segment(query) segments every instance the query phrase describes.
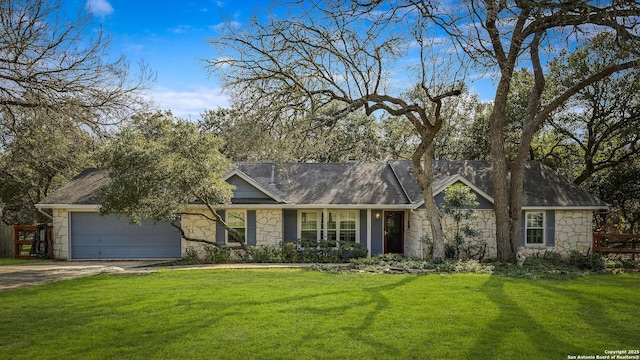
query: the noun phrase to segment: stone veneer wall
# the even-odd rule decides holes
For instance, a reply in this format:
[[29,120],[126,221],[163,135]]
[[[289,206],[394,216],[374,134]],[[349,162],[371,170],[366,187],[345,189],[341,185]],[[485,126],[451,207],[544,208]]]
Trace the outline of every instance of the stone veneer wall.
[[53,248],[54,259],[65,260],[69,258],[68,252],[69,248],[68,244],[69,240],[69,212],[64,209],[53,209],[53,239],[54,243]]
[[[282,240],[282,209],[258,209],[256,212],[256,245],[275,245]],[[188,237],[200,238],[216,242],[216,224],[200,216],[194,215],[184,215],[181,220],[183,230]],[[187,248],[192,248],[204,255],[204,248],[207,244],[191,242],[182,239],[181,246],[182,255],[185,255]],[[209,212],[204,214],[211,214]]]
[[256,245],[275,245],[283,240],[283,226],[282,209],[260,209],[256,211]]
[[[421,239],[425,236],[431,236],[430,222],[426,219],[426,214],[425,210],[417,210],[409,213],[410,223],[411,226],[406,230],[405,237],[405,256],[422,258],[427,250],[422,248],[426,245],[421,243]],[[483,241],[487,242],[485,258],[495,258],[497,255],[497,249],[495,239],[495,216],[493,210],[476,210],[476,219],[463,221],[462,223],[470,222],[480,232],[476,241]],[[451,216],[445,216],[442,220],[443,229],[447,238],[447,242],[452,240],[455,229],[455,224]]]
[[[591,210],[555,211],[555,246],[529,246],[525,247],[528,256],[541,256],[546,252],[555,252],[564,257],[568,257],[572,250],[586,255],[592,245],[593,228],[592,226],[593,214]],[[409,213],[411,227],[406,229],[405,244],[405,255],[413,257],[422,257],[422,246],[420,239],[425,235],[430,236],[431,232],[424,210],[420,210]],[[498,255],[495,239],[495,215],[492,210],[476,210],[477,218],[471,221],[480,233],[478,239],[488,242],[485,258],[494,258]],[[443,226],[447,239],[451,239],[454,233],[455,225],[451,217],[443,217]],[[413,224],[420,224],[423,226],[417,226]]]
[[582,210],[578,211],[555,211],[555,246],[551,247],[547,246],[527,246],[526,251],[527,255],[542,255],[544,252],[551,251],[559,253],[562,257],[568,257],[572,251],[576,251],[585,254],[589,251],[592,245],[593,229],[593,212],[590,210]]

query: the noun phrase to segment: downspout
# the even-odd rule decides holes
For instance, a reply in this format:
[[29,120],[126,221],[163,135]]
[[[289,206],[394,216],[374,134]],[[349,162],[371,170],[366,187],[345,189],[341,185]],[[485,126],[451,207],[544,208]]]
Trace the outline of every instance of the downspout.
[[38,211],[39,212],[47,217],[53,221],[53,217],[54,216],[50,215],[41,209],[42,208],[37,207],[36,208]]

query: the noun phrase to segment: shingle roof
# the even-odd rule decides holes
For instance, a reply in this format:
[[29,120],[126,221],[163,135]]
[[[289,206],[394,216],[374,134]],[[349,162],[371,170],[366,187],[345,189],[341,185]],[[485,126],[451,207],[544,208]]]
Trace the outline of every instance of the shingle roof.
[[[239,170],[254,180],[264,188],[279,196],[289,204],[345,204],[400,205],[409,203],[407,198],[389,166],[384,163],[370,163],[349,162],[345,163],[309,163],[287,164],[263,163],[241,163],[237,164]],[[274,169],[274,183],[271,182],[272,169]]]
[[38,204],[44,205],[63,204],[86,205],[93,205],[97,204],[97,197],[98,189],[109,182],[108,174],[106,170],[92,168],[83,171],[69,182],[49,195]]
[[[421,190],[414,175],[411,161],[390,161],[386,163],[347,162],[343,163],[304,163],[288,164],[266,163],[236,163],[237,169],[252,180],[264,190],[276,195],[288,205],[385,205],[411,206],[420,203],[422,199]],[[606,207],[605,203],[565,179],[547,166],[532,161],[526,166],[523,206],[528,207]],[[83,172],[66,185],[59,189],[42,201],[39,205],[67,204],[84,205],[97,204],[97,190],[108,182],[106,170],[89,169]],[[436,161],[434,165],[434,190],[445,185],[459,174],[475,186],[490,196],[494,194],[491,175],[491,163],[483,161]],[[234,199],[233,204],[274,204],[272,200],[258,199],[254,202],[249,199]]]

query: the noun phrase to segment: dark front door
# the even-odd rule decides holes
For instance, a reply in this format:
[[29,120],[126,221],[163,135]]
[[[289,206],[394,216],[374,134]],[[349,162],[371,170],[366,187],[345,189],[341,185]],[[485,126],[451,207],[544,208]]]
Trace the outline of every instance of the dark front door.
[[404,254],[404,212],[400,211],[384,211],[384,218],[385,219],[384,226],[384,253],[391,253]]

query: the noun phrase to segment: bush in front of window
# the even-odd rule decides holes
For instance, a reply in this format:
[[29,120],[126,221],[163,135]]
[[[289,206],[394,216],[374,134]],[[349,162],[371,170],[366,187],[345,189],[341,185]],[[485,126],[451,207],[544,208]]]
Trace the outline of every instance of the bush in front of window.
[[217,247],[208,245],[204,247],[205,253],[205,263],[222,264],[229,263],[231,258],[231,249],[223,247]]

